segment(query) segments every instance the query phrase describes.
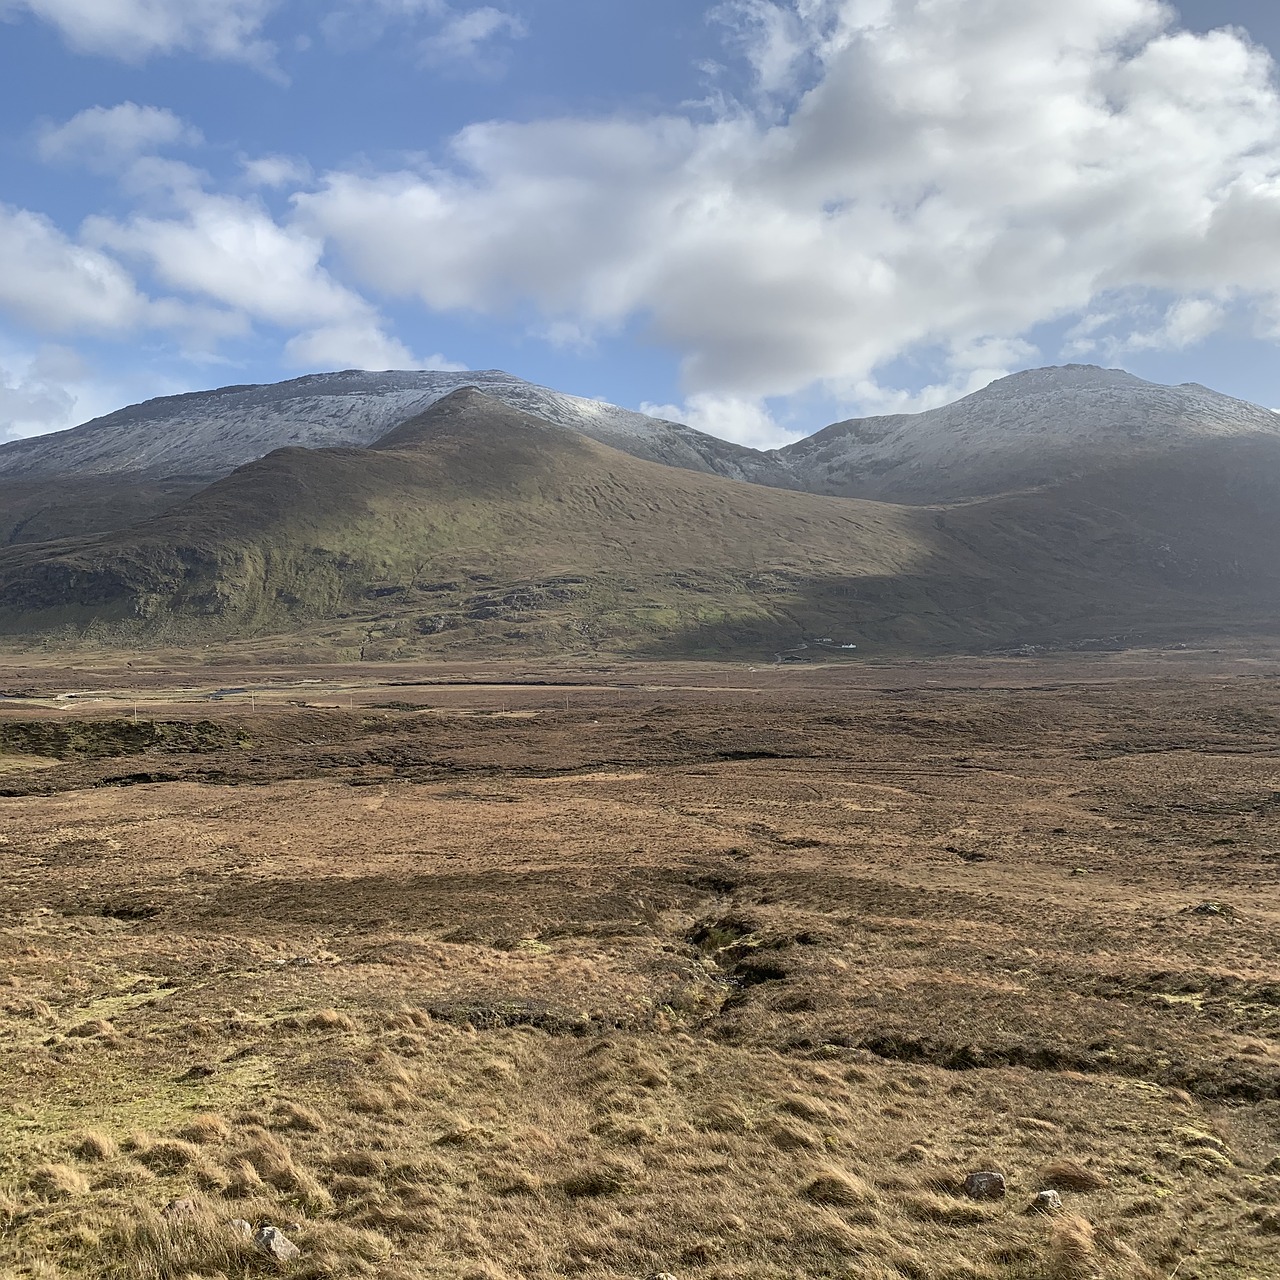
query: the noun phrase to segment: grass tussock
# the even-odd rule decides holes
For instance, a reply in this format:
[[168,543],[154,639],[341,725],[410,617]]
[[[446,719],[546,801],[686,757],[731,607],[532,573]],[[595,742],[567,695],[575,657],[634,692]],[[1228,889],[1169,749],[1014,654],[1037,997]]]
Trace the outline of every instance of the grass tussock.
[[1038,1173],[1039,1188],[1080,1193],[1098,1192],[1109,1185],[1105,1177],[1075,1160],[1069,1159],[1058,1159],[1044,1166]]
[[839,1169],[827,1168],[818,1173],[805,1183],[802,1192],[805,1198],[813,1203],[833,1208],[848,1208],[875,1204],[877,1193],[862,1179]]
[[46,1163],[34,1168],[29,1179],[29,1187],[39,1196],[48,1200],[64,1199],[86,1195],[90,1189],[89,1179],[78,1169],[65,1163]]
[[1066,1215],[1055,1219],[1050,1232],[1049,1253],[1049,1280],[1093,1280],[1101,1274],[1101,1261],[1098,1255],[1095,1229],[1089,1221],[1077,1215]]
[[180,1139],[197,1146],[208,1146],[221,1145],[230,1141],[233,1135],[232,1127],[225,1118],[220,1115],[210,1113],[196,1116],[178,1132]]
[[117,1159],[120,1153],[119,1145],[111,1135],[100,1130],[88,1130],[81,1134],[73,1144],[72,1151],[79,1160],[91,1163],[108,1163]]
[[293,1100],[281,1100],[274,1105],[270,1122],[272,1127],[306,1133],[323,1133],[327,1126],[321,1114],[314,1108]]

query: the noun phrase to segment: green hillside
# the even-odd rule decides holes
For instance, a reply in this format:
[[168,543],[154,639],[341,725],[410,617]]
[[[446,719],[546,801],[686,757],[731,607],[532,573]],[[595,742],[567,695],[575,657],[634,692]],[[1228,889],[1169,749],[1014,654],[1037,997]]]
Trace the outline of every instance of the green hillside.
[[1065,641],[1134,628],[1167,632],[1266,619],[1280,599],[1280,574],[1261,548],[1277,540],[1275,457],[1189,459],[1128,477],[1119,475],[949,508],[915,508],[774,490],[641,461],[521,413],[469,389],[454,394],[368,450],[280,450],[229,475],[167,513],[125,530],[57,543],[12,546],[0,553],[0,632],[18,636],[60,631],[186,642],[287,632],[384,657],[501,647],[544,653],[584,649],[673,653],[774,651],[818,639],[857,644],[860,651],[969,648],[1042,639]]

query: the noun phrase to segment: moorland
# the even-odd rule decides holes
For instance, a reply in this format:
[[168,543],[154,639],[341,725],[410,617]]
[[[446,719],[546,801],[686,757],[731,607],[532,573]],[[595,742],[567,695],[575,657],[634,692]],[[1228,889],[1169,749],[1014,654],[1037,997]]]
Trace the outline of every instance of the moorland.
[[[0,1277],[155,1280],[296,1277],[816,1280],[1268,1280],[1280,1267],[1280,652],[1229,646],[1092,655],[863,661],[834,666],[547,661],[297,667],[158,654],[20,653],[4,668],[0,731]],[[279,1265],[250,1236],[276,1225],[301,1254]],[[1004,1200],[973,1200],[963,1182],[979,1170],[1005,1176]],[[1063,1201],[1052,1213],[1029,1211],[1046,1188]]]

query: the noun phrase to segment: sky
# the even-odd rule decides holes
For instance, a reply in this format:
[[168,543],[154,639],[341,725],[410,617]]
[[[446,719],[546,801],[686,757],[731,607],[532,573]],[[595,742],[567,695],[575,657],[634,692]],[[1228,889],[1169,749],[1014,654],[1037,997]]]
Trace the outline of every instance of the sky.
[[1193,382],[1280,408],[1280,5],[1264,0],[713,0],[0,0],[0,440],[57,430],[151,396],[344,368],[499,368],[544,385],[656,413],[750,445],[774,446],[844,417],[932,408],[1022,368],[1075,361],[1121,367],[1158,382]]

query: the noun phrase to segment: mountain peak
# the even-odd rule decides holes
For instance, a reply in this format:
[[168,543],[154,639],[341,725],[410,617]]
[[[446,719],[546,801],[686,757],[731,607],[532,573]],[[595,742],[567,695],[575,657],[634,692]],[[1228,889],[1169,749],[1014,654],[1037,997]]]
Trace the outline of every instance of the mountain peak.
[[1020,371],[996,380],[977,395],[988,393],[1047,394],[1069,389],[1074,390],[1093,388],[1136,389],[1156,386],[1122,369],[1085,364],[1072,363],[1064,365],[1050,366]]
[[1174,387],[1145,381],[1125,371],[1077,363],[1020,371],[946,406],[916,414],[859,419],[837,424],[778,453],[781,459],[823,492],[895,502],[920,503],[947,502],[1042,486],[1088,472],[1124,464],[1137,457],[1176,450],[1210,440],[1260,436],[1277,437],[1280,417],[1269,410],[1190,384]]
[[518,409],[473,385],[467,385],[448,393],[423,411],[398,426],[370,446],[379,452],[411,449],[448,436],[478,438],[487,443],[544,432],[564,429],[546,420]]

